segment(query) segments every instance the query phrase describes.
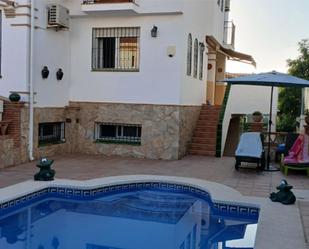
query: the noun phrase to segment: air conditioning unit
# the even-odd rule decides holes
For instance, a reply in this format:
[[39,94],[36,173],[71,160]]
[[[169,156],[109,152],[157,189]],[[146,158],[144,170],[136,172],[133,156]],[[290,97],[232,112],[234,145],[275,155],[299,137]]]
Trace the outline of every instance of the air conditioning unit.
[[70,20],[69,14],[69,10],[66,8],[58,4],[53,4],[49,6],[48,11],[48,24],[50,27],[61,28],[69,28],[69,18]]

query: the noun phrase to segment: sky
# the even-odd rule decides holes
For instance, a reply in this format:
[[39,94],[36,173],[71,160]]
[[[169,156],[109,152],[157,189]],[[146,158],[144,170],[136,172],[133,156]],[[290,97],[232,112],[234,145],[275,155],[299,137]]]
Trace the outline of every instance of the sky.
[[236,33],[235,50],[241,52],[252,55],[257,63],[257,68],[242,63],[234,62],[228,62],[227,67],[227,72],[239,73],[266,72],[274,70],[281,72],[287,72],[287,59],[295,59],[298,55],[298,42],[305,38],[309,38],[309,0],[231,0],[231,7],[230,18],[236,26]]

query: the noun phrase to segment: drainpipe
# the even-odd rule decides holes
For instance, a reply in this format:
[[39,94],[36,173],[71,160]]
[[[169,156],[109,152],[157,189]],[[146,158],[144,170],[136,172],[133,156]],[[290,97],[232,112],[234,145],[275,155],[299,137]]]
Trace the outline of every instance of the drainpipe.
[[31,4],[30,13],[30,27],[29,48],[29,99],[29,125],[28,150],[29,160],[32,161],[34,160],[33,153],[33,147],[34,125],[34,95],[33,74],[34,58],[33,60],[34,54],[34,41],[35,19],[35,12],[34,1],[36,0],[29,0],[30,6]]

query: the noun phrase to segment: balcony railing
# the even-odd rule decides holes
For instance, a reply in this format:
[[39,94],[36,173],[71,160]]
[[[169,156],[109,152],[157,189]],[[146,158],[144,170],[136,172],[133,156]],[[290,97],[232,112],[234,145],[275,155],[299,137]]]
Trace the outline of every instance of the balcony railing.
[[121,3],[132,3],[135,1],[133,0],[83,0],[83,4],[107,4],[112,3],[110,4]]
[[107,13],[114,13],[112,14],[122,13],[126,12],[136,14],[138,11],[138,5],[136,4],[136,0],[83,0],[82,3],[82,11],[88,14],[97,14],[102,13],[100,14]]
[[228,46],[234,49],[235,41],[235,34],[236,28],[235,24],[231,21],[225,21],[224,30],[224,45]]

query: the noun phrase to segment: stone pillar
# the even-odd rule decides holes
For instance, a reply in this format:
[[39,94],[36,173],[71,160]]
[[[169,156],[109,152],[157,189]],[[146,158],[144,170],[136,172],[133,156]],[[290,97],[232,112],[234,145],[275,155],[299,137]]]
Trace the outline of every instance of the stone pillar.
[[216,77],[216,66],[217,52],[214,50],[210,48],[208,48],[208,65],[207,84],[207,102],[211,104],[212,105],[214,105],[215,101],[215,95]]

